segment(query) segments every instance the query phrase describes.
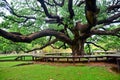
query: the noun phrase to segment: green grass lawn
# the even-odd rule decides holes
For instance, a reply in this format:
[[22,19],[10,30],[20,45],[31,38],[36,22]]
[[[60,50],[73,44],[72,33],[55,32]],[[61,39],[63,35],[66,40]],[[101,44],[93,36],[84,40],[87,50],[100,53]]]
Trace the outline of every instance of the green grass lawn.
[[53,66],[45,64],[44,65],[42,64],[35,64],[20,66],[14,66],[22,63],[29,63],[27,62],[0,62],[0,80],[120,80],[120,74],[117,74],[113,72],[110,72],[107,67],[102,67],[98,66],[100,67],[90,66]]

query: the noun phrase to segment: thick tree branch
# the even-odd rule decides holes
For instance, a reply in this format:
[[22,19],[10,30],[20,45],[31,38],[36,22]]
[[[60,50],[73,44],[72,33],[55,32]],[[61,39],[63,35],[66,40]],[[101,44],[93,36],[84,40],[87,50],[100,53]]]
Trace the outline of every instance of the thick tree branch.
[[38,38],[44,37],[47,36],[53,36],[60,40],[61,41],[66,43],[70,45],[71,43],[72,45],[72,42],[70,38],[69,38],[63,33],[50,29],[46,29],[32,34],[28,35],[24,36],[26,35],[19,35],[4,31],[5,30],[0,29],[0,36],[1,36],[9,40],[11,40],[15,42],[24,42],[29,43],[34,40]]
[[116,28],[116,29],[108,31],[95,30],[91,30],[91,32],[89,32],[93,35],[110,35],[120,37],[120,28]]
[[31,50],[25,51],[25,53],[28,53],[36,50],[40,50],[52,44],[53,44],[59,40],[55,39],[51,41],[49,41],[44,45],[42,47],[33,49]]
[[96,25],[97,20],[96,19],[96,14],[99,13],[99,9],[98,9],[96,4],[96,0],[85,0],[85,13],[87,21],[89,26],[87,30],[89,32],[92,27]]
[[98,21],[97,24],[106,24],[104,25],[108,24],[107,25],[115,22],[113,21],[119,18],[120,18],[120,13],[116,13],[118,14],[115,14],[112,16],[104,20]]
[[72,8],[73,0],[68,0],[68,8],[70,16],[70,19],[74,19],[73,18],[75,14],[74,15],[74,10]]
[[110,11],[116,9],[120,9],[120,4],[116,5],[113,5],[108,7],[107,10]]

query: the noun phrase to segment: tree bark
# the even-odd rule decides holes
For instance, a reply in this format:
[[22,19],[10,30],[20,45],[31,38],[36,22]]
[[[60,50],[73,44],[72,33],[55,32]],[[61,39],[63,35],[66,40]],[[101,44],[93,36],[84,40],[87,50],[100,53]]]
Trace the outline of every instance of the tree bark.
[[74,41],[74,45],[71,46],[72,52],[73,57],[74,56],[78,56],[83,55],[85,54],[84,49],[84,45],[86,41],[86,39],[82,39]]
[[23,35],[19,33],[13,32],[8,32],[4,30],[0,29],[0,36],[4,37],[5,38],[14,42],[20,42],[29,43],[38,38],[44,37],[47,36],[53,36],[57,38],[58,40],[66,43],[70,45],[71,43],[72,45],[72,43],[71,39],[64,34],[64,33],[56,31],[56,30],[51,29],[47,29],[37,32],[27,35]]

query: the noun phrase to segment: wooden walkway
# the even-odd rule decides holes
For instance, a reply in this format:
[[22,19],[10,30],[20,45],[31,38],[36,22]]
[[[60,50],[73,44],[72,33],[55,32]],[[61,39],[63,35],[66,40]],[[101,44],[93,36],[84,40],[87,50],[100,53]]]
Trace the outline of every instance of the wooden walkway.
[[[74,63],[79,62],[84,62],[82,61],[88,62],[95,61],[93,62],[102,61],[110,62],[111,60],[116,63],[118,67],[118,71],[120,71],[120,54],[107,54],[105,55],[91,55],[77,56],[64,56],[50,55],[43,56],[35,55],[21,55],[14,59],[13,61],[36,61],[51,62],[62,62],[62,61],[66,62],[70,62]],[[31,57],[31,59],[27,60],[26,59],[27,57]]]
[[60,62],[58,61],[64,60],[65,61],[66,59],[67,62],[72,61],[73,62],[77,62],[84,61],[84,60],[89,62],[92,61],[106,60],[107,61],[110,59],[116,59],[120,58],[120,54],[108,54],[104,55],[91,55],[77,56],[57,56],[55,55],[51,56],[53,55],[48,56],[44,56],[32,55],[22,55],[18,56],[15,60],[25,60],[25,57],[30,57],[31,56],[32,57],[32,61],[40,61],[38,60],[42,61],[46,61],[46,62],[50,61],[54,62],[55,61]]
[[32,57],[32,61],[38,61],[51,62],[55,62],[56,61],[57,62],[62,61],[66,62],[64,61],[68,62],[72,62],[73,63],[85,61],[88,62],[93,61],[97,62],[98,61],[103,61],[110,62],[110,60],[111,60],[117,64],[118,70],[119,72],[120,70],[120,54],[108,54],[104,55],[91,55],[77,56],[55,56],[57,55],[53,56],[43,56],[31,55],[23,55],[19,56],[14,60],[25,60],[25,57],[27,56],[31,56]]

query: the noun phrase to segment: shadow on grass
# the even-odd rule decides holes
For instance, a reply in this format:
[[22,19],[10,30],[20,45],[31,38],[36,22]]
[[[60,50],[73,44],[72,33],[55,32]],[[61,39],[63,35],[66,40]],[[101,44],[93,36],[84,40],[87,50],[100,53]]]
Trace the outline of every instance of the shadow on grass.
[[12,66],[12,67],[21,66],[30,65],[35,64],[33,62],[29,62],[27,63],[23,63]]

